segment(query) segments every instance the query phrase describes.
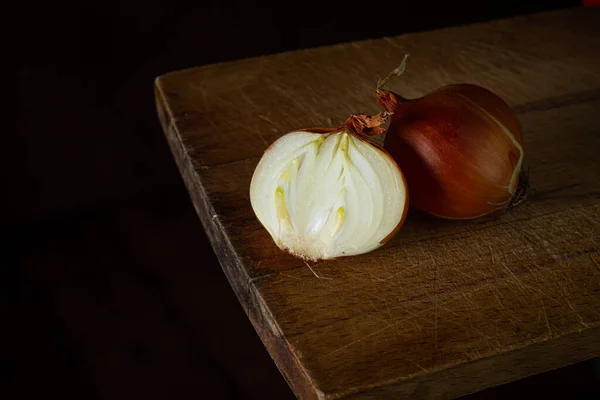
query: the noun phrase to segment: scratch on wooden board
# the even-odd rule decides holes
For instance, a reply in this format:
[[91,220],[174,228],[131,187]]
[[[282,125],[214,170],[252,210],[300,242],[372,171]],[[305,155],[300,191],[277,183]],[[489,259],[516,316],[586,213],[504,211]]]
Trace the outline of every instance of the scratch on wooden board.
[[[375,286],[376,284],[376,279],[373,275],[370,268],[369,270],[369,268],[364,271],[368,276],[370,279],[371,284]],[[381,263],[379,266],[381,267]]]
[[597,311],[588,305],[587,307],[586,305],[586,309],[590,312],[591,312],[597,316],[600,317],[600,312]]
[[600,263],[594,258],[592,254],[589,254],[590,258],[595,265],[598,269],[600,272]]
[[[426,316],[422,315],[422,313],[418,313],[416,314],[408,310],[403,310],[405,313],[410,315],[409,320],[411,316],[413,320],[412,322],[417,326],[420,331],[421,327],[415,319],[420,318],[425,321],[431,324],[434,324],[434,320]],[[438,309],[452,314],[456,316],[460,316],[462,315],[448,308],[443,306],[442,304],[446,304],[452,301],[452,299],[450,300],[438,305]],[[448,320],[449,323],[452,323],[458,326],[462,326],[461,324],[453,320]],[[428,309],[433,310],[434,308]]]
[[203,101],[203,104],[205,108],[208,106],[208,101],[207,92],[204,86],[201,85],[197,88],[199,88],[200,95]]
[[[438,305],[438,309],[449,313],[459,317],[462,315],[460,314],[455,311],[448,308],[443,305]],[[449,321],[452,322],[454,321]]]
[[[349,327],[352,332],[356,332],[357,330],[356,325],[353,320],[350,316],[347,305],[342,302],[340,296],[334,296],[335,301],[337,304],[337,309],[341,311],[344,315],[344,319],[351,322]],[[339,284],[338,280],[332,280],[332,284],[335,288],[335,293],[339,293],[343,292],[343,291]]]
[[292,276],[293,275],[290,275],[283,273],[280,272],[279,275],[286,277],[291,278],[295,280],[301,280],[300,278]]
[[[405,310],[405,312],[411,316],[413,321],[412,322],[416,327],[419,332],[419,337],[422,341],[423,337],[423,329],[417,320],[417,318],[422,318],[426,321],[430,321],[430,319],[429,318],[420,316],[411,312],[412,311]],[[388,314],[389,312],[391,318],[393,318],[392,314],[389,308],[388,309]]]
[[521,56],[520,52],[517,56],[517,52],[511,51],[505,47],[499,48],[496,42],[492,43],[488,43],[481,41],[477,41],[475,42],[467,42],[459,43],[462,48],[474,51],[479,52],[483,49],[491,50],[495,56],[510,57],[510,59],[517,59]]
[[502,295],[502,294],[493,282],[492,283],[491,281],[489,286],[493,289],[494,296],[498,302],[499,303],[501,312],[510,319],[515,322],[516,325],[518,325],[522,322],[515,315],[519,315],[512,310],[505,307],[504,302],[500,299],[505,296]]
[[248,95],[244,90],[240,90],[242,91],[239,91],[240,95],[246,100],[246,102],[252,106],[252,108],[256,108],[256,104]]
[[373,308],[378,315],[380,314],[380,311],[375,305],[374,303],[370,298],[369,301],[371,304]]
[[490,253],[491,265],[494,266],[496,265],[494,257],[494,253],[492,248],[490,244],[488,244],[488,246]]
[[481,351],[478,349],[480,348],[471,348],[470,350],[470,354],[469,352],[465,352],[466,358],[467,356],[467,360],[471,361],[472,359],[476,359],[481,358]]
[[258,114],[257,117],[261,120],[266,122],[270,124],[274,127],[277,128],[277,125],[267,116],[262,114]]
[[413,322],[417,328],[419,333],[419,337],[421,341],[422,339],[422,328],[421,326],[416,319]]
[[543,299],[540,299],[541,305],[542,305],[542,309],[545,320],[550,336],[553,336],[553,334],[547,315]]
[[568,298],[568,295],[564,286],[562,282],[559,281],[559,284],[563,293],[563,298],[565,302],[573,312],[576,317],[578,318],[579,322],[580,325],[585,328],[588,328],[589,326],[583,319],[579,313],[576,310],[571,303]]
[[395,329],[396,335],[401,338],[406,336],[402,333],[402,332],[400,328],[400,324],[396,324],[394,327]]
[[412,360],[406,359],[410,362],[422,370],[422,371],[427,372],[427,370],[419,364],[416,362]]
[[[475,305],[473,301],[468,299],[467,295],[457,283],[454,284],[454,285],[456,289],[456,292],[460,294],[463,298],[467,307],[469,310]],[[470,317],[470,312],[469,314],[469,319]]]
[[504,267],[508,272],[514,279],[515,283],[520,287],[523,293],[527,293],[526,289],[527,289],[525,285],[520,278],[519,279],[510,268],[505,263]]
[[394,278],[399,275],[403,273],[406,273],[406,270],[403,270],[388,276],[384,278],[375,278],[373,279],[379,282],[384,282],[393,278]]
[[494,294],[494,296],[498,302],[502,310],[506,308],[500,298],[501,294],[493,282],[490,282],[489,286],[490,286]]
[[260,127],[256,126],[252,130],[253,132],[257,134],[260,139],[263,143],[266,149],[267,148],[268,148],[270,144],[262,133]]
[[[382,303],[386,303],[386,300],[381,297],[376,295],[377,294],[371,293],[370,295],[376,299],[382,302]],[[386,305],[387,307],[387,304]]]
[[490,348],[495,348],[490,343],[491,336],[490,338],[489,336],[484,334],[482,331],[477,328],[474,328],[474,330],[482,336],[485,342],[487,347]]
[[[584,328],[589,328],[589,324],[584,321],[582,317],[578,314],[576,312],[577,318],[578,316],[579,321],[578,321],[580,325]],[[574,310],[570,303],[568,303],[570,307]]]
[[[405,338],[406,336],[402,331],[400,328],[400,324],[395,324],[393,328],[395,328],[395,333],[398,338]],[[394,318],[393,317],[392,314],[390,312],[390,317]]]
[[[473,331],[474,331],[480,335],[484,340],[488,348],[495,349],[496,349],[496,345],[490,343],[494,343],[494,338],[493,338],[474,326],[472,326]],[[501,348],[497,338],[495,340],[498,349]]]
[[[378,334],[382,332],[395,326],[410,320],[414,318],[421,317],[425,314],[434,310],[436,307],[431,307],[420,312],[412,314],[409,316],[396,321],[385,326],[377,330],[359,338],[324,355],[319,358],[324,358],[339,352],[347,348],[368,338]],[[467,294],[471,295],[484,289],[482,288],[478,288],[469,292],[462,294],[466,296]],[[443,305],[450,302],[456,300],[453,298],[439,304]]]
[[[386,321],[393,320],[393,316],[390,314],[389,313],[389,318],[386,317],[379,308],[376,307],[374,302],[370,299],[369,298],[369,303],[370,301],[371,305],[375,311],[376,316],[382,321]],[[356,324],[351,324],[350,326],[353,331],[356,332],[356,329],[354,329],[355,325]]]
[[[215,130],[215,131],[219,137],[223,139],[225,135],[224,134],[223,130],[220,129],[211,118],[207,117],[205,119]],[[188,151],[190,151],[192,149],[188,147]],[[202,150],[205,151],[207,150]]]
[[[403,311],[411,316],[408,318],[414,318],[416,323],[416,318],[421,318],[429,322],[433,322],[432,321],[431,319],[424,316],[422,314],[428,310],[426,310],[420,313],[415,313],[407,309]],[[390,314],[391,316],[391,311]],[[418,321],[417,324],[418,326]]]
[[350,342],[345,345],[338,348],[322,356],[321,358],[325,358],[345,349],[368,338],[376,335],[392,327],[401,323],[403,321],[397,321],[395,322],[387,325],[377,330],[359,338]]
[[[469,283],[473,281],[474,280],[474,276],[468,274],[459,267],[453,264],[449,264],[451,265],[447,265],[455,272],[458,273],[466,278]],[[482,275],[485,277],[485,274]]]
[[[272,89],[282,95],[288,100],[294,103],[295,107],[299,110],[305,110],[306,108],[306,104],[301,102],[297,97],[290,93],[288,88],[286,87],[282,87],[276,84],[272,85]],[[315,114],[315,116],[321,116],[318,110],[312,110]]]
[[[483,337],[488,347],[490,347],[494,348],[496,346],[491,346],[489,341],[494,339],[491,336],[487,335],[474,325],[471,316],[471,307],[468,307],[469,312],[467,313],[467,317],[469,320],[469,324],[471,329]],[[471,304],[475,304],[471,301],[469,301],[464,293],[461,293],[467,305]],[[501,347],[499,343],[497,338],[495,339],[498,344],[498,348],[502,348]],[[444,308],[445,310],[450,311],[450,310]],[[459,315],[459,314],[452,312],[455,314]],[[441,305],[440,308],[442,308]]]
[[406,53],[407,51],[407,50],[403,48],[395,42],[389,37],[383,37],[384,41],[388,43],[393,47],[402,51]]

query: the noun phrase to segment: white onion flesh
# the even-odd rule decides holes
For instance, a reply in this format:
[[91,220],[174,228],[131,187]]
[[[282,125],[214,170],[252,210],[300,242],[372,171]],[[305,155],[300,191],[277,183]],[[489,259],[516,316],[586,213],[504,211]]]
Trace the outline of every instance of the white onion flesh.
[[387,153],[345,131],[323,134],[300,131],[287,134],[275,141],[266,151],[255,169],[250,188],[250,200],[256,216],[270,234],[278,247],[304,259],[311,260],[327,259],[369,252],[381,246],[402,222],[406,209],[407,194],[403,177],[397,165]]

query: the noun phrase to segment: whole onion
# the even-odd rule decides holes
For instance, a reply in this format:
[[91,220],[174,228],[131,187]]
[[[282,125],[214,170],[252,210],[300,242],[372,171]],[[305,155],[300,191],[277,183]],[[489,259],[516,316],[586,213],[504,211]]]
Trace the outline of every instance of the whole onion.
[[416,99],[406,99],[394,92],[380,89],[391,76],[403,74],[406,61],[406,56],[401,66],[379,84],[376,93],[379,103],[393,116],[383,146],[394,158],[405,175],[413,207],[438,217],[450,219],[470,219],[503,209],[523,198],[523,193],[519,188],[524,152],[522,129],[515,114],[506,102],[489,90],[473,84],[455,84],[442,87]]

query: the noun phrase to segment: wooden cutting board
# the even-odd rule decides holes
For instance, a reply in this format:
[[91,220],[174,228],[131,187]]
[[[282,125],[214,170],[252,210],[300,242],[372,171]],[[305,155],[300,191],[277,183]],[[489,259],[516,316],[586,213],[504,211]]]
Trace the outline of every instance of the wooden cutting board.
[[[275,362],[299,399],[445,398],[457,396],[600,355],[600,7],[572,9],[493,22],[261,57],[173,72],[158,78],[155,85],[158,113],[174,155],[201,220],[232,287]],[[384,247],[368,254],[310,265],[279,250],[252,213],[248,192],[251,176],[264,149],[280,136],[296,128],[338,126],[352,113],[381,111],[373,94],[377,79],[396,67],[406,52],[411,54],[407,72],[390,86],[407,97],[418,97],[442,85],[461,82],[477,83],[494,91],[514,107],[524,128],[526,168],[530,168],[531,194],[527,202],[502,214],[469,221],[442,221],[411,212],[397,236]]]

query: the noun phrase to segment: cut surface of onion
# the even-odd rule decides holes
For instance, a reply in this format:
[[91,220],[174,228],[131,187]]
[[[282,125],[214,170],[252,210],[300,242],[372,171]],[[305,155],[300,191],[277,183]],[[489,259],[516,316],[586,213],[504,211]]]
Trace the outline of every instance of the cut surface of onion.
[[266,151],[256,167],[250,186],[250,200],[256,216],[270,234],[278,247],[306,260],[328,259],[365,253],[380,247],[397,231],[403,221],[407,206],[407,194],[403,176],[395,161],[384,151],[345,129],[336,132],[316,133],[305,131],[292,132],[278,139]]

